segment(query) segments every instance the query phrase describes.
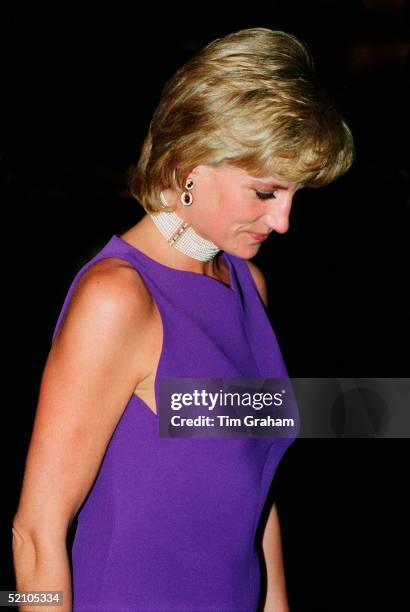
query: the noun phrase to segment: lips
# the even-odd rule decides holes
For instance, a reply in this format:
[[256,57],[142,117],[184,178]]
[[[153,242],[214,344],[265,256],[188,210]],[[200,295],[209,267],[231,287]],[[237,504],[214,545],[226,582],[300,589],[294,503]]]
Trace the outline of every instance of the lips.
[[257,241],[261,241],[261,242],[267,239],[268,235],[269,234],[260,234],[249,232],[249,233],[253,239]]

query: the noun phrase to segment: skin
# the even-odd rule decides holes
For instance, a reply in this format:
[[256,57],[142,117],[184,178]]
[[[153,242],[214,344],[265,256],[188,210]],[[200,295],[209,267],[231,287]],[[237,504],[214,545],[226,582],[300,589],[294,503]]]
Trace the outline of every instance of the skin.
[[[248,232],[268,234],[274,231],[281,234],[289,229],[289,217],[295,192],[304,185],[280,181],[272,177],[261,179],[253,178],[242,170],[232,166],[222,166],[218,167],[199,165],[192,169],[188,176],[194,180],[194,187],[191,191],[194,201],[191,206],[183,206],[179,200],[179,195],[169,188],[163,191],[167,202],[170,206],[177,205],[175,211],[181,219],[188,222],[200,236],[217,244],[222,250],[246,260],[253,258],[259,250],[262,243],[256,241]],[[158,229],[148,214],[122,237],[135,243],[152,257],[165,264],[180,269],[220,278],[223,274],[219,258],[215,257],[211,262],[202,262],[194,259],[169,246],[166,242],[158,240]],[[259,199],[256,191],[270,195],[269,199]]]
[[[160,324],[145,284],[133,268],[121,259],[111,258],[96,263],[86,271],[76,287],[64,321],[52,344],[43,373],[18,509],[13,520],[13,554],[18,591],[61,590],[65,594],[61,612],[71,612],[71,578],[66,543],[68,529],[91,488],[114,430],[133,391],[146,380],[151,390],[160,344]],[[281,184],[288,188],[275,191],[276,199],[258,200],[255,190],[271,190],[237,169],[196,166],[189,175],[196,182],[193,191],[195,205],[188,207],[179,206],[177,212],[203,237],[213,241],[222,249],[247,261],[265,305],[267,295],[265,279],[259,269],[249,261],[259,250],[261,243],[255,243],[247,232],[287,232],[293,193],[301,186]],[[158,229],[148,214],[121,237],[166,266],[212,276],[226,282],[226,270],[218,257],[206,263],[190,258],[158,238]],[[267,612],[285,612],[287,607],[277,512],[273,510],[266,525],[263,543],[268,576]],[[47,607],[20,606],[22,610],[47,612]],[[180,197],[167,190],[165,195],[169,203]]]
[[[260,179],[251,176],[240,169],[230,166],[217,167],[196,166],[188,176],[194,180],[194,187],[191,191],[194,201],[192,206],[185,207],[179,201],[179,195],[170,190],[163,190],[167,204],[177,204],[176,213],[191,225],[199,235],[217,244],[220,248],[245,260],[254,279],[262,300],[267,308],[267,288],[264,276],[258,267],[249,260],[255,256],[261,246],[248,232],[268,234],[274,231],[281,234],[289,230],[289,219],[294,195],[303,185],[281,181],[274,177]],[[267,578],[267,590],[263,612],[289,612],[283,558],[280,523],[276,504],[272,505],[264,530],[262,542]],[[144,241],[147,250],[163,263],[181,269],[209,275],[216,278],[227,279],[227,273],[222,271],[217,257],[211,262],[201,262],[193,259],[168,246],[165,241],[158,241],[158,230],[148,215],[123,238],[138,240],[139,249]],[[271,195],[266,199],[259,199],[256,192]]]

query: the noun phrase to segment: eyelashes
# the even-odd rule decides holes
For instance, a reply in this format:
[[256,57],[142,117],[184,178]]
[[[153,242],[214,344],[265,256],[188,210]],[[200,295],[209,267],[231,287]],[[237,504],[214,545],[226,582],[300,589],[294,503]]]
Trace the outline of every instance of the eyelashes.
[[261,200],[274,199],[276,199],[276,197],[274,194],[274,192],[266,192],[256,191],[256,193],[257,197]]

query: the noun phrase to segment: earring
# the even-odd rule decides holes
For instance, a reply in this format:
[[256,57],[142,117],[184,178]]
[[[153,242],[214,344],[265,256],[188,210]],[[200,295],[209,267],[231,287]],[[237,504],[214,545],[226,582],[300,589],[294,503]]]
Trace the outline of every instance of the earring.
[[185,189],[189,190],[189,191],[185,191],[181,194],[180,199],[181,203],[185,206],[189,206],[191,205],[193,201],[193,197],[191,193],[188,192],[194,188],[194,182],[193,180],[188,178],[185,183]]

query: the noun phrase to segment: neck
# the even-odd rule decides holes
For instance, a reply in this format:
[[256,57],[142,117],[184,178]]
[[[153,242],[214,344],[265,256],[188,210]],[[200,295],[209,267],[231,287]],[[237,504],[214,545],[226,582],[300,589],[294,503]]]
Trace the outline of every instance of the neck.
[[221,249],[214,243],[200,236],[192,227],[189,223],[185,221],[174,212],[161,212],[150,215],[151,219],[170,246],[191,258],[204,262],[208,262],[214,259],[217,254]]
[[154,222],[151,215],[147,213],[142,218],[135,226],[123,234],[123,237],[131,243],[133,243],[147,254],[165,265],[181,270],[189,271],[216,277],[221,274],[221,264],[223,260],[220,261],[219,253],[211,260],[207,262],[203,262],[189,256],[169,244],[165,238],[161,233]]

